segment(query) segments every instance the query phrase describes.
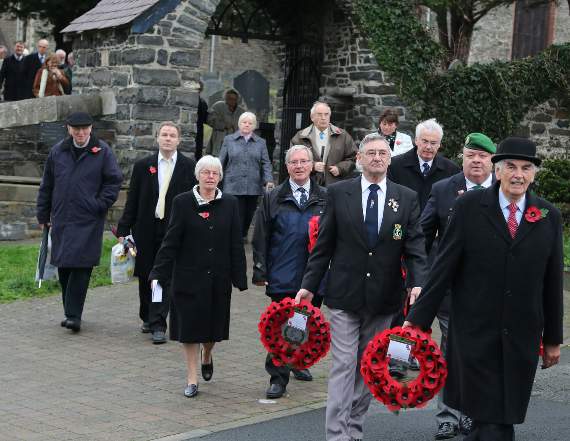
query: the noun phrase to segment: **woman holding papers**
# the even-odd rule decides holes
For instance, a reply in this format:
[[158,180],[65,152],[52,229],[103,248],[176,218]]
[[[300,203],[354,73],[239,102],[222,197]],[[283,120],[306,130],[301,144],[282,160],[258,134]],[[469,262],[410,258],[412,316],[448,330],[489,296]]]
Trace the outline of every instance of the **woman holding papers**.
[[245,254],[242,241],[238,203],[235,197],[222,193],[217,187],[223,175],[221,163],[217,158],[207,155],[200,159],[196,165],[195,173],[198,183],[191,191],[181,194],[174,199],[170,223],[149,278],[152,282],[155,297],[159,297],[160,286],[170,279],[172,288],[172,307],[170,323],[170,339],[182,342],[187,366],[187,384],[184,393],[188,398],[198,394],[198,361],[201,353],[201,372],[205,381],[209,381],[213,374],[212,351],[215,343],[229,338],[230,305],[232,285],[242,291],[247,289]]

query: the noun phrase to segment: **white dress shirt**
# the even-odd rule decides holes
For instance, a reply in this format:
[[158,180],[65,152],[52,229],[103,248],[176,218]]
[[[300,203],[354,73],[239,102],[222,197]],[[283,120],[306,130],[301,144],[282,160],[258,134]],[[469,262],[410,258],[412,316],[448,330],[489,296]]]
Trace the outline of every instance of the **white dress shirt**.
[[[508,223],[509,214],[510,214],[509,208],[510,202],[503,193],[501,189],[499,189],[499,196],[498,194],[500,208],[504,216],[506,222]],[[525,203],[526,195],[524,195],[520,200],[516,202],[517,208],[515,215],[518,225],[520,225],[525,207]]]
[[[377,193],[378,195],[378,230],[379,232],[382,222],[383,218],[383,214],[386,197],[386,177],[382,181],[377,184],[380,187]],[[366,216],[366,210],[370,191],[369,187],[373,182],[369,182],[362,174],[361,178],[362,200],[363,219],[365,220]]]
[[[158,191],[160,195],[160,191],[164,177],[166,167],[165,166],[165,162],[170,162],[172,167],[172,172],[173,174],[177,158],[177,152],[176,150],[170,159],[171,160],[167,160],[162,154],[159,150],[158,157],[158,182],[159,186]],[[157,204],[155,208],[155,214],[158,218],[158,199]]]
[[296,183],[290,178],[289,181],[293,196],[294,196],[298,204],[300,205],[300,200],[302,192],[298,190],[300,189],[298,188],[304,188],[306,193],[307,199],[309,198],[310,190],[310,179],[308,179],[306,183],[301,186]]
[[432,166],[433,162],[433,159],[429,161],[427,161],[423,160],[418,154],[419,165],[420,171],[423,175],[423,164],[426,163],[429,165],[429,170],[431,171]]
[[486,180],[482,183],[481,184],[477,184],[473,182],[466,178],[465,177],[466,185],[466,190],[468,191],[477,186],[478,185],[480,185],[486,188],[490,187],[492,184],[492,175],[490,174]]

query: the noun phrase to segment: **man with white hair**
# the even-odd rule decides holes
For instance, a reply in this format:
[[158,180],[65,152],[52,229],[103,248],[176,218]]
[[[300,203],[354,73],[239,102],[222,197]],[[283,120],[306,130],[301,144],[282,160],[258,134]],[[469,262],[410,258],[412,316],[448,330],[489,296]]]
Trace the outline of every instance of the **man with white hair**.
[[58,68],[63,71],[64,75],[66,76],[69,81],[67,86],[64,86],[64,92],[66,95],[70,95],[72,90],[72,71],[70,67],[66,62],[66,52],[62,49],[58,49],[55,53],[57,57],[58,61]]
[[315,160],[313,167],[313,172],[316,177],[316,182],[320,185],[326,186],[350,177],[355,167],[356,146],[351,136],[344,130],[331,124],[331,108],[326,102],[316,101],[310,111],[311,125],[297,132],[291,140],[291,145],[304,145],[311,149]]
[[139,316],[143,323],[141,329],[143,333],[152,333],[153,344],[166,343],[166,318],[169,312],[168,291],[164,286],[162,302],[152,304],[150,284],[148,278],[153,266],[155,258],[166,232],[171,213],[172,201],[179,194],[191,190],[196,182],[194,173],[195,161],[177,152],[181,137],[180,129],[175,123],[167,121],[160,125],[157,132],[158,152],[142,158],[134,165],[123,215],[118,223],[117,234],[120,243],[124,242],[124,237],[132,233],[137,249],[135,268],[135,274],[139,279],[139,295],[140,301]]
[[419,123],[416,127],[415,148],[399,156],[395,157],[388,171],[388,178],[392,181],[408,187],[417,192],[419,198],[420,210],[424,209],[430,194],[432,185],[436,182],[458,173],[460,169],[456,164],[438,153],[443,135],[443,128],[434,118]]
[[[326,189],[318,185],[311,177],[313,158],[311,150],[304,145],[294,145],[287,152],[285,158],[289,179],[270,192],[264,194],[263,201],[257,212],[253,240],[253,284],[265,287],[267,296],[277,302],[294,295],[300,288],[303,275],[309,255],[308,247],[309,241],[309,221],[316,216],[320,218],[324,215],[326,202]],[[268,353],[265,364],[266,370],[270,376],[270,385],[266,392],[267,398],[272,399],[280,398],[285,392],[292,371],[295,378],[302,381],[311,381],[312,377],[308,369],[299,370],[291,369],[286,366],[275,366]],[[316,296],[312,304],[318,307],[322,304],[322,296]]]
[[27,94],[26,98],[34,98],[33,89],[34,80],[37,72],[46,61],[49,49],[49,42],[45,39],[40,39],[37,43],[37,51],[26,56],[24,60],[26,81],[27,82],[26,89]]

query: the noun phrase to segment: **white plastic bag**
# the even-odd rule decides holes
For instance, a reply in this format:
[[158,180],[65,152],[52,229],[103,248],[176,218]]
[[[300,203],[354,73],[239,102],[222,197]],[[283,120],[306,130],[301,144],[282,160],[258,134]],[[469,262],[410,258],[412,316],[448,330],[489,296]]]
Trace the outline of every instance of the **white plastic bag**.
[[[58,279],[58,272],[57,268],[51,264],[51,249],[52,245],[51,240],[51,231],[48,236],[47,256],[42,281],[52,280],[57,281]],[[36,266],[35,281],[39,283],[39,269],[37,264]],[[38,265],[39,263],[39,253],[38,254]]]
[[135,257],[121,244],[117,244],[112,247],[110,267],[111,277],[112,284],[125,283],[131,281],[133,277],[135,262]]

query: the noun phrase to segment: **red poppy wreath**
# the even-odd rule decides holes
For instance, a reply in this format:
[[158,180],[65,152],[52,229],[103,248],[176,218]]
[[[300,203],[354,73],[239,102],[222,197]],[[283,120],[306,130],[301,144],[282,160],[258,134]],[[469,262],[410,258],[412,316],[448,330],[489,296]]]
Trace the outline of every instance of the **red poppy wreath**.
[[[430,332],[424,332],[414,327],[401,328],[396,327],[377,334],[370,342],[365,350],[361,359],[361,373],[373,396],[385,405],[391,411],[397,411],[403,408],[421,408],[440,391],[444,385],[447,375],[447,366],[442,353],[435,342],[430,338]],[[420,367],[419,375],[414,379],[408,382],[399,382],[390,375],[388,365],[390,358],[387,354],[391,338],[402,338],[414,342],[410,355],[416,358]]]
[[[293,298],[286,298],[278,302],[272,302],[262,314],[259,322],[258,329],[261,335],[261,342],[273,358],[273,363],[277,366],[285,365],[297,369],[307,369],[315,364],[326,355],[330,347],[330,326],[320,309],[303,300],[296,306]],[[297,312],[306,318],[306,327],[301,339],[296,342],[288,336],[289,324]]]

